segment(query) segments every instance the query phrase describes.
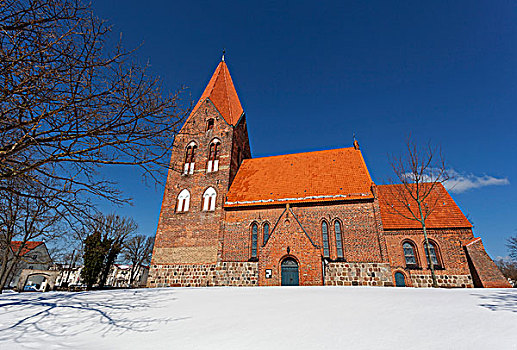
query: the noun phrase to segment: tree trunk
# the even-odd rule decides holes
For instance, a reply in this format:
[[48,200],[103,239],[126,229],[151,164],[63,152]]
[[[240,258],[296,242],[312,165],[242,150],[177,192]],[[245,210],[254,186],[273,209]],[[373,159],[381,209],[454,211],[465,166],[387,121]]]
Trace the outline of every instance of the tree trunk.
[[2,274],[0,277],[0,293],[2,293],[2,291],[7,283],[10,282],[10,276],[16,265],[17,265],[18,261],[17,259],[13,258],[10,263],[8,260],[7,260],[2,268]]
[[420,222],[422,226],[424,236],[426,253],[426,259],[430,268],[431,272],[432,280],[432,284],[433,288],[437,288],[438,286],[436,275],[435,276],[434,264],[433,264],[430,252],[430,246],[427,233],[426,228],[425,220],[423,215],[420,202],[418,202],[420,214],[420,218],[421,220]]

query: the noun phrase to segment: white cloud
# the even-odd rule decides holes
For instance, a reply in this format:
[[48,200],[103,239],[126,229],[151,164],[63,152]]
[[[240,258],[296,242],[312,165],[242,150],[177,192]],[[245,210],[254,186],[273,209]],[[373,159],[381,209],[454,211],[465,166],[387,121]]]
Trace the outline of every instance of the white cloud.
[[[447,169],[447,175],[451,178],[443,183],[443,184],[449,192],[456,193],[461,193],[471,189],[479,188],[488,186],[507,185],[511,184],[507,178],[499,178],[488,175],[479,176],[472,174],[466,174],[460,173],[453,169]],[[440,169],[434,168],[429,168],[427,174],[425,174],[420,178],[426,182],[431,182],[436,181],[439,179],[443,179]],[[413,179],[415,177],[410,172],[403,175],[409,179]]]
[[461,193],[471,189],[479,188],[487,186],[491,186],[510,185],[508,178],[497,178],[493,176],[485,175],[481,176],[477,176],[473,174],[463,174],[459,173],[453,169],[448,170],[448,172],[451,177],[451,179],[445,182],[444,185],[450,192],[457,193]]

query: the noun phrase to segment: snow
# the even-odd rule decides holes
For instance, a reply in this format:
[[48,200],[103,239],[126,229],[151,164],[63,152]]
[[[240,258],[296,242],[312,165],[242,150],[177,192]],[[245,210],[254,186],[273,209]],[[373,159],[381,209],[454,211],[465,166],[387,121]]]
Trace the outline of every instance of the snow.
[[269,287],[241,288],[221,287],[217,288],[178,288],[123,290],[70,293],[66,292],[7,294],[0,295],[0,349],[346,349],[517,349],[517,289],[431,289],[360,287]]

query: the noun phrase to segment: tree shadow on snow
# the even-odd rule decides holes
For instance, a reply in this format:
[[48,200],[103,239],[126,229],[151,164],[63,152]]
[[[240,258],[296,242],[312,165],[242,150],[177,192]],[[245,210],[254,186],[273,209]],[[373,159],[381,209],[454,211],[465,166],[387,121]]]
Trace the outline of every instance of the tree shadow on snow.
[[155,318],[146,316],[142,317],[136,316],[135,312],[144,311],[148,314],[153,315],[152,309],[158,309],[163,307],[163,303],[175,300],[171,292],[154,293],[147,290],[134,290],[132,291],[117,291],[62,293],[29,294],[25,293],[8,296],[0,299],[0,341],[11,341],[22,343],[26,340],[43,335],[46,337],[67,338],[92,330],[102,336],[115,333],[120,334],[128,331],[137,332],[151,332],[160,324],[183,320],[190,317],[170,318]]
[[517,291],[513,289],[507,290],[501,290],[488,294],[471,294],[477,297],[482,302],[478,305],[487,308],[493,311],[506,311],[517,312]]

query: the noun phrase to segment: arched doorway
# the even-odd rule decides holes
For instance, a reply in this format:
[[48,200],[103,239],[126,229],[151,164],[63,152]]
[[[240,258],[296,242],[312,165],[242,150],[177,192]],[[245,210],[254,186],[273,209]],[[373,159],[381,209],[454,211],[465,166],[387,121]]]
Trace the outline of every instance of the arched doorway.
[[395,276],[395,283],[396,287],[405,287],[406,285],[405,278],[404,274],[400,272],[396,272],[394,276]]
[[299,286],[299,280],[298,263],[292,258],[286,258],[281,264],[281,286]]
[[48,276],[41,274],[32,274],[27,277],[25,284],[24,283],[23,291],[34,291],[43,292],[48,290]]

